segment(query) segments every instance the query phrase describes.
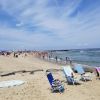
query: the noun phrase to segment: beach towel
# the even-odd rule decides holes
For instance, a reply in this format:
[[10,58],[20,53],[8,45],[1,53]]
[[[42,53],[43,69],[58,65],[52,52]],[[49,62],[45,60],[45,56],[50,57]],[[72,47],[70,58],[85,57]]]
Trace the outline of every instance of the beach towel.
[[81,64],[77,64],[74,66],[74,70],[78,72],[81,76],[80,80],[84,81],[88,81],[92,80],[90,75],[86,75],[85,71],[84,70],[82,65]]
[[58,79],[54,79],[51,72],[49,72],[48,74],[47,72],[47,76],[49,83],[50,83],[52,92],[60,92],[60,93],[64,92],[64,86],[62,85],[60,80]]
[[64,73],[68,84],[72,84],[75,85],[73,84],[77,85],[80,84],[79,80],[77,78],[75,79],[74,73],[70,66],[63,66],[63,71]]

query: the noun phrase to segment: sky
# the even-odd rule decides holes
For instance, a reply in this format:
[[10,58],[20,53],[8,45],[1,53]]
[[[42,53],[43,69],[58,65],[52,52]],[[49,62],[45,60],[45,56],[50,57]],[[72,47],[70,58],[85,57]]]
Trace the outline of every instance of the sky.
[[61,49],[71,49],[92,48],[100,48],[100,0],[0,0],[0,49],[13,50],[29,49],[38,50]]

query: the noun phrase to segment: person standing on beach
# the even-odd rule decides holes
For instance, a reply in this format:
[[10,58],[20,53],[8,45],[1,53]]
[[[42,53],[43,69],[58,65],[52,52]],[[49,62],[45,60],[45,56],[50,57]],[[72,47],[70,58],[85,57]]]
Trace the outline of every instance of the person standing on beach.
[[14,58],[16,54],[15,53],[14,51]]
[[55,58],[57,63],[57,56]]
[[45,57],[43,54],[42,58],[43,56],[43,61]]
[[69,61],[70,65],[72,62],[72,60],[68,57],[66,57],[66,65]]
[[49,54],[49,61],[51,57],[50,56]]

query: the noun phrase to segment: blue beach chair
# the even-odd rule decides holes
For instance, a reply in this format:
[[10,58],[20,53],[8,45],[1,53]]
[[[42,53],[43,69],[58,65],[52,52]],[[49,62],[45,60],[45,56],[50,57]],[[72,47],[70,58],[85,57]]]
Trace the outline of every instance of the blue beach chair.
[[72,70],[70,66],[63,66],[63,71],[64,73],[68,84],[72,85],[76,85],[81,84],[78,79],[75,79],[73,70]]
[[64,92],[64,87],[61,83],[60,80],[56,79],[54,79],[51,72],[49,72],[48,74],[47,72],[47,76],[49,83],[50,83],[52,92],[60,92],[60,93]]
[[86,75],[86,74],[81,64],[78,64],[74,66],[74,70],[78,72],[81,76],[80,80],[81,79],[83,81],[90,81],[91,79],[90,75]]

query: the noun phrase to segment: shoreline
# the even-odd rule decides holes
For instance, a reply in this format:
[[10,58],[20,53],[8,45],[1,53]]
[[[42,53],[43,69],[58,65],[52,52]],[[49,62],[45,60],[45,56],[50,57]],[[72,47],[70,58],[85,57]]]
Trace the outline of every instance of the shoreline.
[[[18,56],[23,58],[23,57],[28,58],[32,57],[31,58],[40,60],[44,62],[50,63],[60,67],[60,66],[64,66],[69,65],[73,67],[71,68],[73,68],[75,64],[79,64],[80,63],[76,63],[74,62],[73,64],[73,60],[71,63],[69,59],[67,62],[64,60],[57,59],[57,60],[54,58],[49,58],[47,52],[42,52],[44,53],[38,52],[33,52],[29,53],[31,52],[27,53],[25,52],[20,54],[17,53],[15,53],[19,55]],[[86,72],[93,72],[94,71],[94,67],[88,65],[82,64],[81,64]],[[7,57],[12,57],[13,59],[13,53],[10,53],[12,54],[8,56],[4,56]],[[15,59],[17,58],[15,57],[14,57]],[[2,56],[3,56],[3,55],[2,54]],[[43,56],[44,56],[44,57],[43,58]]]
[[[54,60],[50,60],[49,58],[44,59],[42,58],[37,58],[37,59],[51,63],[62,66],[65,66],[69,65],[73,68],[74,66],[75,65],[80,63],[74,63],[76,62],[73,63],[72,61],[71,65],[70,62],[66,63],[66,61],[59,61],[55,62],[57,61],[53,59]],[[93,67],[88,65],[82,64],[81,64],[86,72],[92,72],[96,69]]]

